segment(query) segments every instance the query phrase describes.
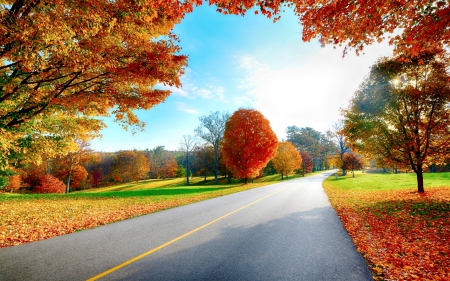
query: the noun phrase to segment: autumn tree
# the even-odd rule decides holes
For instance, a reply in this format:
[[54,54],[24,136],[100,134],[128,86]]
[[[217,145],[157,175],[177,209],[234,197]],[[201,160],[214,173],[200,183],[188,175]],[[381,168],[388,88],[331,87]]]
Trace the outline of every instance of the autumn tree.
[[16,191],[20,189],[22,183],[22,179],[20,174],[16,174],[9,177],[9,182],[6,188],[7,190],[8,188],[10,192]]
[[140,179],[145,178],[150,170],[150,164],[148,159],[144,152],[130,151],[120,151],[116,153],[116,156],[112,164],[112,169],[113,177],[117,180],[124,182],[136,181]]
[[257,175],[270,159],[274,157],[276,153],[278,145],[278,141],[276,135],[272,130],[269,122],[259,111],[252,109],[240,109],[235,112],[226,123],[222,149],[224,162],[227,168],[236,176],[244,179],[246,185],[249,178]]
[[189,135],[184,135],[182,140],[179,145],[180,146],[179,150],[183,153],[184,159],[184,167],[186,171],[186,185],[189,185],[189,180],[191,164],[193,156],[193,153],[197,146],[197,141],[193,136]]
[[194,163],[193,163],[197,168],[197,172],[199,175],[203,174],[204,178],[204,182],[205,180],[206,182],[208,173],[211,173],[215,160],[214,157],[214,149],[211,145],[206,144],[198,146],[194,152]]
[[398,53],[407,52],[413,56],[418,55],[420,51],[429,50],[435,47],[449,46],[450,32],[448,25],[450,8],[447,1],[441,0],[430,1],[426,0],[406,1],[378,1],[369,3],[360,1],[323,1],[313,0],[309,1],[291,0],[241,0],[237,1],[219,0],[208,1],[219,6],[219,12],[226,13],[239,14],[243,15],[257,5],[261,13],[276,20],[280,17],[281,12],[285,6],[292,7],[302,27],[302,39],[307,42],[317,37],[322,44],[346,45],[345,50],[352,49],[360,52],[367,45],[387,39],[389,43],[395,45]]
[[195,133],[201,138],[212,146],[214,150],[214,160],[213,164],[212,169],[214,173],[214,181],[217,185],[218,181],[218,177],[219,169],[218,170],[219,162],[219,152],[222,139],[224,135],[225,125],[228,120],[230,116],[226,111],[221,113],[217,111],[218,112],[213,112],[208,116],[203,116],[199,118],[201,125],[195,129]]
[[393,58],[381,58],[371,69],[370,73],[355,93],[348,108],[343,111],[345,126],[344,131],[347,138],[356,146],[359,151],[380,155],[382,159],[389,159],[401,164],[407,165],[417,174],[418,192],[424,192],[423,181],[423,171],[426,166],[433,163],[441,163],[450,152],[450,76],[448,72],[449,63],[447,53],[421,53],[419,57],[414,58],[401,56]]
[[302,160],[300,169],[303,177],[304,177],[306,173],[308,173],[312,172],[314,163],[313,162],[313,158],[305,151],[300,151],[300,153]]
[[154,178],[164,178],[162,179],[168,178],[175,177],[178,167],[178,165],[174,156],[170,151],[165,150],[164,146],[158,146],[152,150],[149,154],[149,158],[151,163],[151,168],[150,172]]
[[65,180],[66,184],[66,193],[69,193],[71,186],[72,177],[75,171],[76,175],[76,179],[74,188],[78,188],[81,184],[81,182],[87,178],[87,170],[81,165],[87,162],[92,151],[90,148],[90,143],[82,140],[76,141],[77,147],[73,150],[70,151],[65,155],[54,160],[56,166],[54,175],[61,180]]
[[[171,31],[175,23],[179,23],[185,12],[191,11],[193,3],[181,1],[69,1],[45,1],[7,1],[0,5],[0,144],[0,165],[4,167],[22,161],[16,159],[17,153],[26,158],[26,152],[35,149],[54,149],[55,145],[48,142],[49,138],[60,146],[70,145],[71,138],[63,137],[71,134],[71,130],[99,131],[102,122],[91,117],[113,114],[118,122],[125,126],[144,126],[133,113],[133,109],[150,109],[153,105],[163,102],[170,91],[155,89],[156,85],[180,86],[179,77],[186,65],[187,57],[179,54],[180,48],[175,44],[177,39]],[[37,137],[44,139],[37,143]]]
[[295,170],[300,168],[302,163],[302,159],[299,153],[295,147],[289,142],[280,142],[275,156],[272,160],[274,167],[278,173],[282,175],[282,181],[284,178],[284,176],[288,177],[288,175],[293,173]]
[[359,170],[363,168],[363,162],[360,156],[359,156],[352,152],[348,153],[346,153],[343,158],[342,165],[343,165],[342,168],[344,170],[351,170],[352,172],[352,177],[354,177],[354,172],[355,170]]

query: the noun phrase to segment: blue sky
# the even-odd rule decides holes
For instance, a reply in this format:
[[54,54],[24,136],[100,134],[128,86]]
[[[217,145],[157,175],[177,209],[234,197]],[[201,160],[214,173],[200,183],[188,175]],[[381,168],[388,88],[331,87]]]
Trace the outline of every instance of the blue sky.
[[111,151],[153,148],[162,144],[169,150],[177,150],[183,135],[194,135],[194,130],[199,124],[199,117],[207,115],[215,111],[226,111],[231,114],[241,107],[257,109],[270,121],[272,128],[280,140],[284,139],[286,126],[311,127],[322,132],[328,130],[339,118],[339,108],[346,107],[349,100],[377,58],[391,55],[392,49],[385,43],[377,44],[367,47],[362,55],[356,56],[353,52],[342,58],[342,48],[329,46],[322,48],[317,41],[305,42],[301,41],[301,26],[293,13],[288,9],[283,13],[281,19],[275,23],[261,15],[250,13],[245,16],[223,15],[216,12],[213,6],[204,5],[195,9],[193,13],[186,15],[184,20],[174,30],[181,40],[182,53],[189,56],[189,65],[181,79],[183,86],[179,88],[171,88],[172,92],[165,102],[154,107],[148,111],[137,111],[139,118],[147,124],[144,132],[130,133],[111,121],[106,121],[108,127],[102,131],[103,138],[92,141],[91,148],[97,151]]

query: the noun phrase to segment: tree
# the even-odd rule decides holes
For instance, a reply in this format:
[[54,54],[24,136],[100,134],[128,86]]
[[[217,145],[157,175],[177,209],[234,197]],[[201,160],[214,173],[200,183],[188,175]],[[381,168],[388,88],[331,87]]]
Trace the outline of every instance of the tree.
[[350,48],[360,51],[367,45],[384,40],[387,33],[393,34],[395,30],[399,35],[390,35],[388,43],[396,45],[397,53],[407,52],[413,56],[418,55],[420,51],[428,50],[438,47],[449,45],[450,33],[448,26],[450,8],[447,1],[442,0],[390,1],[378,1],[369,3],[362,1],[323,1],[313,0],[309,1],[291,0],[242,0],[238,1],[217,0],[208,2],[218,5],[220,13],[244,14],[256,4],[264,15],[278,19],[284,6],[293,7],[295,13],[299,18],[302,29],[302,41],[309,41],[317,36],[322,44],[346,45],[346,50]]
[[[76,141],[77,147],[64,156],[57,159],[55,171],[55,176],[60,179],[64,179],[66,182],[66,193],[69,193],[71,185],[72,176],[74,171],[77,170],[77,182],[75,187],[81,185],[80,179],[82,181],[86,179],[87,175],[86,169],[80,165],[85,163],[85,162],[89,161],[89,156],[92,151],[90,148],[90,143],[85,141],[79,140]],[[86,176],[81,176],[86,174]]]
[[358,151],[378,155],[383,159],[388,159],[404,165],[408,165],[417,175],[418,192],[424,192],[423,181],[423,170],[428,164],[444,162],[450,151],[450,110],[448,106],[450,101],[450,76],[447,70],[449,63],[447,54],[442,53],[423,53],[414,58],[401,56],[392,59],[382,58],[372,67],[369,75],[360,86],[352,98],[349,106],[343,113],[345,126],[344,131],[346,136]]
[[[88,131],[94,128],[87,123],[96,123],[97,127],[102,125],[101,121],[89,117],[113,114],[118,122],[125,126],[144,126],[133,113],[133,109],[149,109],[156,104],[162,103],[170,91],[155,89],[156,84],[172,86],[180,86],[179,77],[187,63],[187,57],[179,54],[180,49],[175,43],[177,39],[171,31],[175,23],[179,23],[185,12],[191,11],[193,3],[181,1],[110,1],[106,0],[92,1],[17,1],[5,1],[0,8],[0,142],[8,144],[6,151],[0,151],[3,166],[15,161],[16,152],[26,157],[22,142],[32,134],[39,136],[45,140],[52,138],[62,143],[69,141],[69,138],[54,138],[60,135],[60,127],[67,131],[76,127],[55,126],[55,119],[62,118],[74,125],[78,119],[85,122],[78,122],[78,127]],[[52,144],[48,145],[45,141],[36,144],[35,136],[31,136],[33,140],[26,143],[34,148],[52,149]]]
[[154,148],[150,154],[151,169],[150,172],[154,178],[160,178],[164,179],[168,177],[175,177],[178,169],[178,165],[174,156],[172,152],[165,150],[164,146],[159,146]]
[[296,147],[298,151],[304,151],[308,153],[313,159],[314,165],[312,170],[321,170],[328,166],[327,162],[328,155],[333,154],[337,148],[328,136],[324,134],[309,127],[300,128],[296,126],[288,126],[286,130],[287,137],[287,141],[292,143]]
[[204,145],[198,146],[194,152],[194,164],[197,168],[197,172],[200,176],[203,172],[204,178],[205,183],[207,179],[207,175],[212,169],[213,164],[215,160],[214,159],[214,149],[211,145],[205,144]]
[[199,118],[201,125],[194,130],[197,135],[208,143],[211,144],[214,150],[214,160],[212,168],[214,173],[214,181],[217,185],[218,181],[218,177],[219,169],[218,170],[219,162],[219,152],[222,139],[224,135],[225,125],[229,118],[229,114],[226,112],[221,113],[217,111],[218,112],[213,112],[208,116],[203,116]]
[[[344,156],[344,155],[348,150],[349,152],[349,147],[346,142],[345,136],[343,132],[344,126],[344,124],[342,120],[339,121],[332,126],[332,130],[327,131],[329,132],[326,133],[334,138],[338,148],[339,156],[339,157],[342,163]],[[344,168],[343,170],[343,174],[345,177],[346,173],[346,171]]]
[[150,165],[149,161],[147,157],[143,152],[131,151],[120,151],[116,153],[116,157],[112,164],[112,169],[113,177],[117,180],[122,182],[126,182],[137,181],[140,179],[145,178],[150,170]]
[[269,122],[259,111],[252,109],[239,109],[232,115],[226,124],[224,135],[222,151],[223,151],[223,159],[226,166],[235,176],[243,178],[247,185],[248,178],[257,175],[270,159],[274,157],[276,153],[278,145],[278,141],[276,135],[272,130]]
[[314,163],[313,164],[313,159],[308,153],[304,151],[300,151],[301,159],[302,157],[301,168],[302,176],[304,177],[306,173],[308,173],[312,172],[313,167]]
[[282,175],[282,179],[284,179],[284,174],[287,178],[289,174],[293,173],[293,171],[300,168],[302,163],[302,159],[299,153],[293,145],[289,142],[280,142],[278,146],[277,152],[274,158],[272,159],[273,165],[277,172]]
[[359,170],[363,168],[363,162],[361,158],[357,155],[351,152],[352,153],[346,153],[344,156],[343,161],[343,165],[342,169],[345,170],[343,169],[347,170],[348,169],[352,171],[352,177],[354,177],[354,170]]
[[189,185],[190,167],[191,169],[190,165],[192,160],[192,154],[194,150],[195,150],[197,146],[197,142],[195,138],[193,136],[189,135],[185,135],[184,134],[183,139],[180,143],[180,150],[184,155],[184,165],[186,180],[186,185]]

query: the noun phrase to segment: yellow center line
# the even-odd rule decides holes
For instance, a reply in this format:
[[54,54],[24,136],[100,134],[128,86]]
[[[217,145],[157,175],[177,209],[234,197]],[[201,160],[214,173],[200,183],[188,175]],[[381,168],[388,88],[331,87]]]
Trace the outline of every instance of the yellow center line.
[[86,280],[91,281],[97,280],[116,271],[137,261],[158,251],[186,237],[223,219],[250,206],[267,198],[287,189],[287,187],[280,190],[270,194],[235,210],[218,218],[207,223],[178,237],[157,247],[150,250],[127,261],[118,265],[95,276]]

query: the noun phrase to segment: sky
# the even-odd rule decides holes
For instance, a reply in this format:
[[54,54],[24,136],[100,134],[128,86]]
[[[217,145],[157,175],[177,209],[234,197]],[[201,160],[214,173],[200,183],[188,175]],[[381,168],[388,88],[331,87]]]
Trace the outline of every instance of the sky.
[[195,135],[194,129],[200,125],[199,117],[208,115],[215,111],[232,113],[240,108],[251,108],[260,111],[269,121],[280,141],[287,138],[285,133],[287,126],[310,127],[325,134],[340,117],[340,108],[346,108],[353,94],[368,73],[370,68],[379,57],[392,55],[392,48],[386,43],[376,44],[366,47],[363,54],[357,55],[351,52],[343,58],[343,47],[321,47],[317,40],[303,42],[301,38],[301,26],[296,16],[287,7],[281,15],[281,19],[275,23],[270,19],[250,12],[245,17],[219,14],[214,7],[204,4],[186,16],[173,30],[180,38],[181,53],[189,56],[188,65],[181,79],[182,88],[170,88],[158,84],[159,88],[172,90],[172,94],[162,103],[147,111],[136,111],[138,117],[146,123],[145,131],[133,134],[108,119],[104,121],[108,127],[101,132],[104,137],[91,141],[91,148],[96,151],[143,150],[163,145],[168,150],[178,150],[184,135]]

